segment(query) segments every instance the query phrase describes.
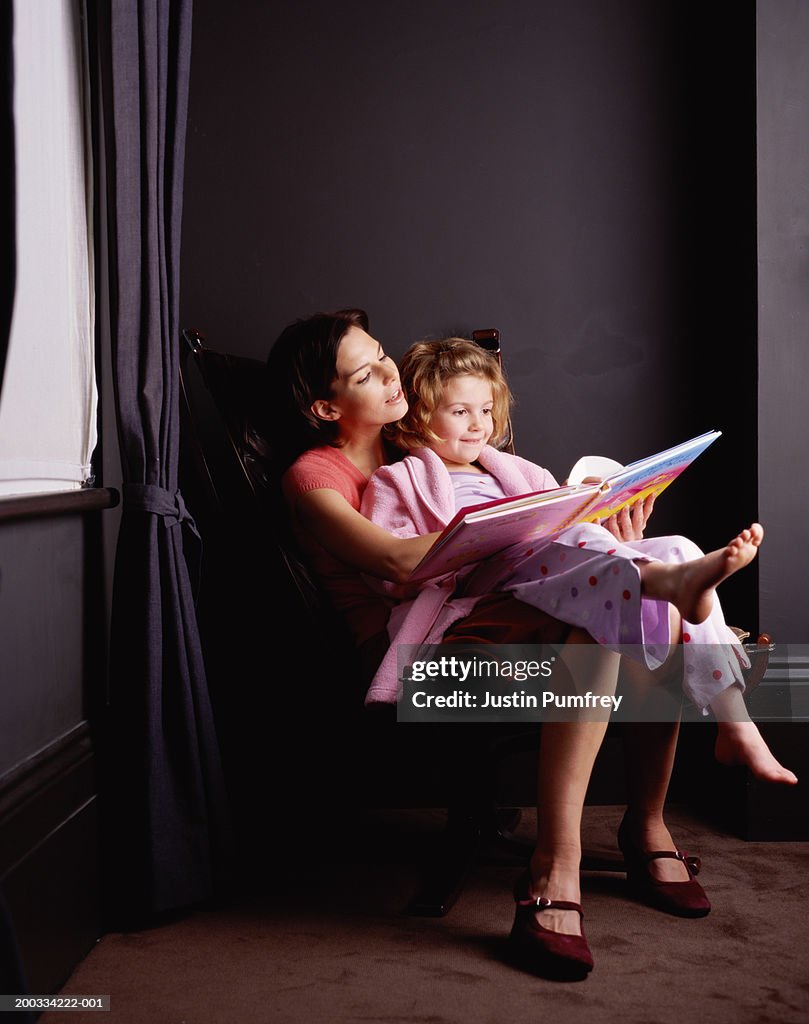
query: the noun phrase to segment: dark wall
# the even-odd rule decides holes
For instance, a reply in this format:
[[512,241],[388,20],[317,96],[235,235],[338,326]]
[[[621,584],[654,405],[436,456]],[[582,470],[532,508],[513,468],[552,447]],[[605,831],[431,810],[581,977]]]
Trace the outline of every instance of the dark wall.
[[56,991],[100,933],[97,795],[92,731],[88,722],[90,706],[98,701],[99,655],[106,648],[98,617],[98,513],[90,516],[70,515],[0,522],[0,800],[0,886],[13,922],[30,992]]
[[[356,303],[369,309],[373,331],[396,357],[417,337],[499,326],[517,402],[515,422],[519,452],[562,476],[582,453],[606,454],[626,462],[714,427],[726,434],[659,505],[656,532],[686,532],[705,547],[718,543],[755,516],[755,463],[741,478],[732,504],[701,492],[755,446],[754,10],[749,1],[733,5],[736,46],[727,48],[727,16],[703,10],[687,4],[633,0],[533,0],[331,4],[318,0],[289,4],[196,0],[186,178],[182,297],[182,322],[202,329],[213,347],[261,357],[285,323],[315,310]],[[747,624],[754,615],[754,572],[727,597]]]
[[[802,54],[809,27],[801,0],[741,0],[733,4],[667,0],[468,0],[273,4],[195,0],[181,295],[182,321],[205,332],[212,347],[260,358],[285,324],[318,309],[359,303],[369,309],[373,331],[396,357],[417,337],[496,325],[503,333],[506,364],[518,402],[515,419],[518,451],[562,476],[581,453],[607,454],[625,462],[714,427],[725,434],[659,501],[651,533],[683,532],[709,550],[759,516],[768,530],[763,558],[721,587],[727,620],[751,630],[768,629],[780,643],[806,634],[801,590],[803,559],[791,542],[808,500],[802,472],[807,425],[800,390],[806,375],[805,237],[809,84]],[[695,725],[680,761],[690,795],[703,790],[712,813],[741,799],[712,795],[710,732]],[[772,745],[800,773],[797,730]],[[780,796],[762,785],[748,788],[769,814]],[[764,575],[759,616],[759,561]]]
[[806,393],[809,376],[809,251],[809,139],[806,116],[809,99],[809,64],[806,59],[806,44],[809,37],[809,7],[798,0],[766,0],[758,4],[758,277],[759,299],[759,465],[761,518],[770,531],[761,560],[761,616],[783,642],[809,644],[809,619],[806,612],[806,574],[809,558],[800,541],[809,505],[809,416]]
[[41,520],[3,525],[0,531],[0,645],[3,655],[3,684],[0,688],[0,776],[68,732],[84,719],[83,698],[83,652],[84,612],[83,608],[84,546],[81,519],[71,520]]

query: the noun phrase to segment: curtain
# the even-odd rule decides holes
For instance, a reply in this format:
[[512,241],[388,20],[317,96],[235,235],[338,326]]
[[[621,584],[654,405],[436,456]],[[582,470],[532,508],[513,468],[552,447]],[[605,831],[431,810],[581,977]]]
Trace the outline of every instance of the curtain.
[[179,410],[179,258],[192,8],[190,0],[94,0],[89,6],[95,87],[99,98],[96,138],[102,166],[107,281],[103,291],[109,310],[113,372],[123,473],[122,516],[115,563],[110,648],[109,706],[105,746],[107,833],[114,841],[105,858],[112,869],[112,912],[158,912],[198,903],[215,893],[218,874],[227,866],[228,832],[224,785],[185,552],[199,540],[178,488]]
[[0,256],[0,265],[6,268],[0,276],[0,396],[2,391],[5,364],[12,316],[15,285],[15,161],[13,103],[13,4],[5,3],[0,6],[0,90],[0,149],[7,154],[0,179],[0,234],[2,249]]

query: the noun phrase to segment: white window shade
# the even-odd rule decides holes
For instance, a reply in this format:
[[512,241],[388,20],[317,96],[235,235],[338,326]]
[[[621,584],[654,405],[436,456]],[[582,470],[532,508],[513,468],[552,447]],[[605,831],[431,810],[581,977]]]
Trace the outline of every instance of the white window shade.
[[84,61],[77,0],[14,0],[14,116],[15,120],[17,256],[15,303],[0,405],[0,495],[70,490],[81,486],[91,474],[90,461],[96,442],[96,391],[94,345],[94,311],[89,162],[86,150]]

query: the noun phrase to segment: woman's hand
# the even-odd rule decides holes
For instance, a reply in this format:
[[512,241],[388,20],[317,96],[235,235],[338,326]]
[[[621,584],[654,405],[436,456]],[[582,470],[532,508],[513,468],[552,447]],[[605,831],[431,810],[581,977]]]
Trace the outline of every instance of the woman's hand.
[[620,541],[625,542],[639,540],[643,538],[645,526],[652,512],[654,505],[654,495],[648,495],[644,500],[635,502],[632,506],[625,506],[619,512],[608,518],[601,520],[601,524]]

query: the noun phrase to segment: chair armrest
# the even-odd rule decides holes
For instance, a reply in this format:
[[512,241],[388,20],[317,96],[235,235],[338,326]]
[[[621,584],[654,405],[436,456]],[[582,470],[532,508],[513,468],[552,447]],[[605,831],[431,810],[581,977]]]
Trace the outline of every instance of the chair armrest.
[[761,632],[756,641],[748,641],[751,634],[736,627],[731,626],[732,631],[736,634],[737,638],[741,641],[751,663],[751,668],[745,671],[745,694],[746,698],[758,686],[765,674],[768,666],[770,653],[776,648],[769,635]]

